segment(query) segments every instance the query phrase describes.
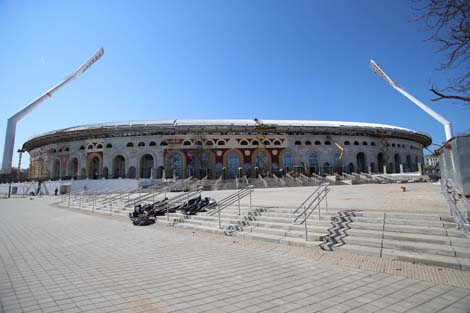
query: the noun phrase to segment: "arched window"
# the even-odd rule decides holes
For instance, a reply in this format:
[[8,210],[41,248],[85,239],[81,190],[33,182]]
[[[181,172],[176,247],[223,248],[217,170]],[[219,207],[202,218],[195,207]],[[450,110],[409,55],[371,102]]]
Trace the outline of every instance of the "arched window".
[[219,140],[217,143],[217,145],[222,146],[226,145],[225,144],[225,141],[223,140]]
[[253,140],[251,143],[251,144],[256,146],[260,144],[259,143],[257,140]]
[[345,141],[344,144],[345,145],[350,145],[350,142],[349,141]]
[[178,178],[183,178],[183,156],[180,152],[175,152],[168,155],[165,168],[167,178],[168,177],[172,177],[176,176]]
[[149,146],[153,146],[151,147],[156,146],[156,142],[155,141],[151,141],[149,144]]
[[327,145],[331,145],[331,142],[329,141],[325,141],[325,143],[323,144]]
[[267,146],[270,145],[270,141],[268,140],[264,140],[263,143],[263,145]]
[[153,166],[154,160],[153,156],[149,154],[146,154],[142,156],[140,162],[140,178],[151,178],[151,173]]
[[143,142],[139,142],[138,145],[138,147],[144,147],[145,145],[145,143]]
[[82,146],[80,146],[79,150],[85,150],[85,148],[82,144]]
[[369,144],[365,141],[361,144],[363,145],[367,145]]
[[61,147],[58,152],[62,152],[63,151]]
[[190,146],[191,144],[192,143],[188,140],[185,140],[183,143],[184,146]]
[[305,140],[305,145],[311,145],[311,141],[307,140],[306,142]]
[[103,147],[103,145],[102,144],[98,144],[97,147],[97,149],[102,149]]
[[395,147],[396,146],[394,142],[392,145],[392,147]]
[[66,147],[65,150],[66,152],[70,151],[69,147]]
[[160,146],[168,146],[168,143],[166,141],[162,141],[160,144]]
[[117,155],[113,160],[113,166],[112,177],[115,178],[124,178],[125,176],[125,168],[126,170],[125,158],[121,155]]
[[281,142],[279,140],[275,140],[274,143],[275,146],[277,146],[281,145]]
[[394,159],[395,173],[400,173],[400,169],[401,159],[400,155],[397,153],[396,155],[395,153]]
[[202,146],[203,145],[202,141],[198,140],[195,142],[196,147],[197,146]]
[[294,144],[297,145],[301,145],[301,141],[297,140],[297,142],[296,140]]
[[359,142],[358,141],[354,141],[354,145],[357,145],[355,146],[359,145]]
[[371,142],[371,146],[375,146],[377,144],[375,142]]
[[205,145],[206,143],[206,146],[213,146],[214,144],[214,142],[210,140],[206,141]]
[[309,155],[308,160],[308,164],[310,173],[308,174],[317,173],[318,173],[318,157],[316,153],[314,152],[313,152]]
[[93,145],[89,144],[91,145],[88,145],[87,149],[90,150],[94,149],[93,148]]
[[291,153],[285,152],[287,153],[284,153],[282,158],[283,162],[282,165],[286,172],[293,170],[294,166],[294,158]]
[[128,142],[126,146],[129,147],[134,147],[134,144],[132,142]]
[[106,148],[112,148],[112,144],[110,143],[109,142],[106,146]]
[[246,140],[242,140],[240,143],[240,145],[244,146],[248,145],[248,142]]
[[366,172],[366,158],[364,153],[362,152],[360,152],[356,154],[357,170],[358,173],[365,172]]
[[227,168],[229,177],[236,177],[238,173],[239,168],[241,164],[240,155],[237,153],[233,152],[229,152],[229,153],[227,156]]
[[315,141],[315,145],[321,145],[321,142],[319,141]]

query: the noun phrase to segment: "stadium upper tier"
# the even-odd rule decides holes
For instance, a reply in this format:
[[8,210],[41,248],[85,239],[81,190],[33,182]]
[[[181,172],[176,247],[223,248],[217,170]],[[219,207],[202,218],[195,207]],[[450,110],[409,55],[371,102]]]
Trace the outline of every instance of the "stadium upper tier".
[[231,133],[251,133],[262,132],[268,134],[300,134],[357,135],[380,136],[414,140],[426,146],[430,145],[432,141],[431,137],[424,133],[400,127],[373,123],[329,121],[285,120],[264,120],[260,121],[245,119],[225,119],[209,120],[167,120],[116,122],[85,125],[56,130],[38,135],[31,138],[23,145],[26,150],[30,150],[40,146],[54,143],[65,142],[83,139],[117,137],[163,135],[173,135],[193,133]]

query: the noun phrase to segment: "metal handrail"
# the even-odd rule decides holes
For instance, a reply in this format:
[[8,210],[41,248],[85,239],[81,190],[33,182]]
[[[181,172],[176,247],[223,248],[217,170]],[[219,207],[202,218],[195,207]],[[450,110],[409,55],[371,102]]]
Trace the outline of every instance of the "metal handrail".
[[[317,187],[302,203],[292,214],[297,214],[292,223],[296,225],[300,225],[304,224],[305,236],[305,240],[308,241],[308,232],[307,221],[313,212],[318,208],[318,216],[320,220],[320,205],[323,199],[325,200],[326,211],[328,207],[327,200],[327,196],[330,190],[328,183],[324,183]],[[302,207],[303,209],[299,214],[298,212]]]
[[320,185],[301,203],[297,209],[292,212],[292,214],[296,214],[315,194],[320,191],[321,188],[324,188],[324,186],[328,186],[330,184],[326,183],[324,183]]
[[[458,229],[462,229],[466,238],[470,238],[470,221],[467,219],[465,217],[457,206],[455,200],[451,198],[451,195],[449,189],[452,187],[449,187],[448,180],[442,181],[441,179],[441,189],[442,193],[448,204],[450,212],[457,224]],[[465,199],[463,202],[468,214],[470,211],[470,207],[468,206],[469,202]]]
[[250,210],[252,206],[252,199],[251,195],[254,191],[254,185],[250,185],[243,188],[221,200],[207,207],[206,209],[211,210],[206,215],[212,216],[217,213],[218,215],[218,226],[221,230],[221,214],[220,216],[221,211],[233,204],[238,202],[238,215],[241,215],[241,209],[240,200],[246,197],[246,196],[250,196],[249,206]]
[[128,200],[128,203],[127,201],[126,206],[129,206],[131,202],[132,202],[134,206],[138,203],[149,199],[152,198],[152,201],[154,201],[156,196],[158,196],[162,194],[163,193],[165,193],[165,196],[169,188],[167,187],[159,189],[157,189],[150,193],[146,193],[135,198]]

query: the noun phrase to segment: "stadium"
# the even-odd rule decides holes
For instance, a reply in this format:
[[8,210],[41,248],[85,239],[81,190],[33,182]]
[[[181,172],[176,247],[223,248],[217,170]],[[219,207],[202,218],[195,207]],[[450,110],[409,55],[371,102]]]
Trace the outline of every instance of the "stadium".
[[262,177],[292,173],[307,175],[327,175],[347,173],[402,173],[418,171],[423,163],[423,149],[432,143],[431,137],[423,133],[403,128],[381,124],[349,122],[285,120],[183,120],[120,122],[86,125],[57,130],[36,136],[28,140],[23,147],[30,155],[30,179],[99,179],[104,178],[109,179],[128,178],[133,179],[186,178],[190,177],[205,178]]

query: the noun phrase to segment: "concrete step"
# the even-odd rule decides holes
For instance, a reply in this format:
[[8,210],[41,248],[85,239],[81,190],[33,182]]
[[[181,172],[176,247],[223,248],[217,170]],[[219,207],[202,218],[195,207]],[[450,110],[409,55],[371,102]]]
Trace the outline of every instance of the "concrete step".
[[324,243],[323,242],[323,241],[310,240],[310,238],[307,242],[304,238],[298,238],[286,237],[280,240],[281,245],[282,244],[286,244],[286,245],[302,247],[313,248],[319,248],[320,244]]
[[186,223],[179,223],[174,225],[176,226],[174,227],[189,229],[197,230],[206,232],[210,233],[225,234],[225,229],[219,229],[218,227],[203,225],[198,225]]
[[286,237],[277,235],[261,233],[253,232],[246,232],[244,235],[245,238],[268,242],[275,243],[280,243],[281,239],[283,239]]
[[382,248],[364,246],[349,244],[344,244],[346,245],[339,246],[334,248],[335,250],[348,253],[361,255],[376,256],[380,257]]
[[386,249],[397,250],[411,252],[424,253],[434,255],[441,255],[453,257],[455,256],[455,251],[452,246],[445,245],[433,244],[418,242],[408,242],[393,240],[383,240],[383,248]]
[[349,245],[364,246],[369,247],[382,248],[382,239],[376,238],[363,237],[353,236],[348,236],[343,238],[339,238],[339,240],[342,240],[345,244]]
[[470,270],[468,259],[438,255],[423,253],[404,251],[397,250],[391,249],[383,249],[382,254],[382,258],[392,260],[406,261],[416,263],[426,264],[435,266],[460,269],[466,270]]

